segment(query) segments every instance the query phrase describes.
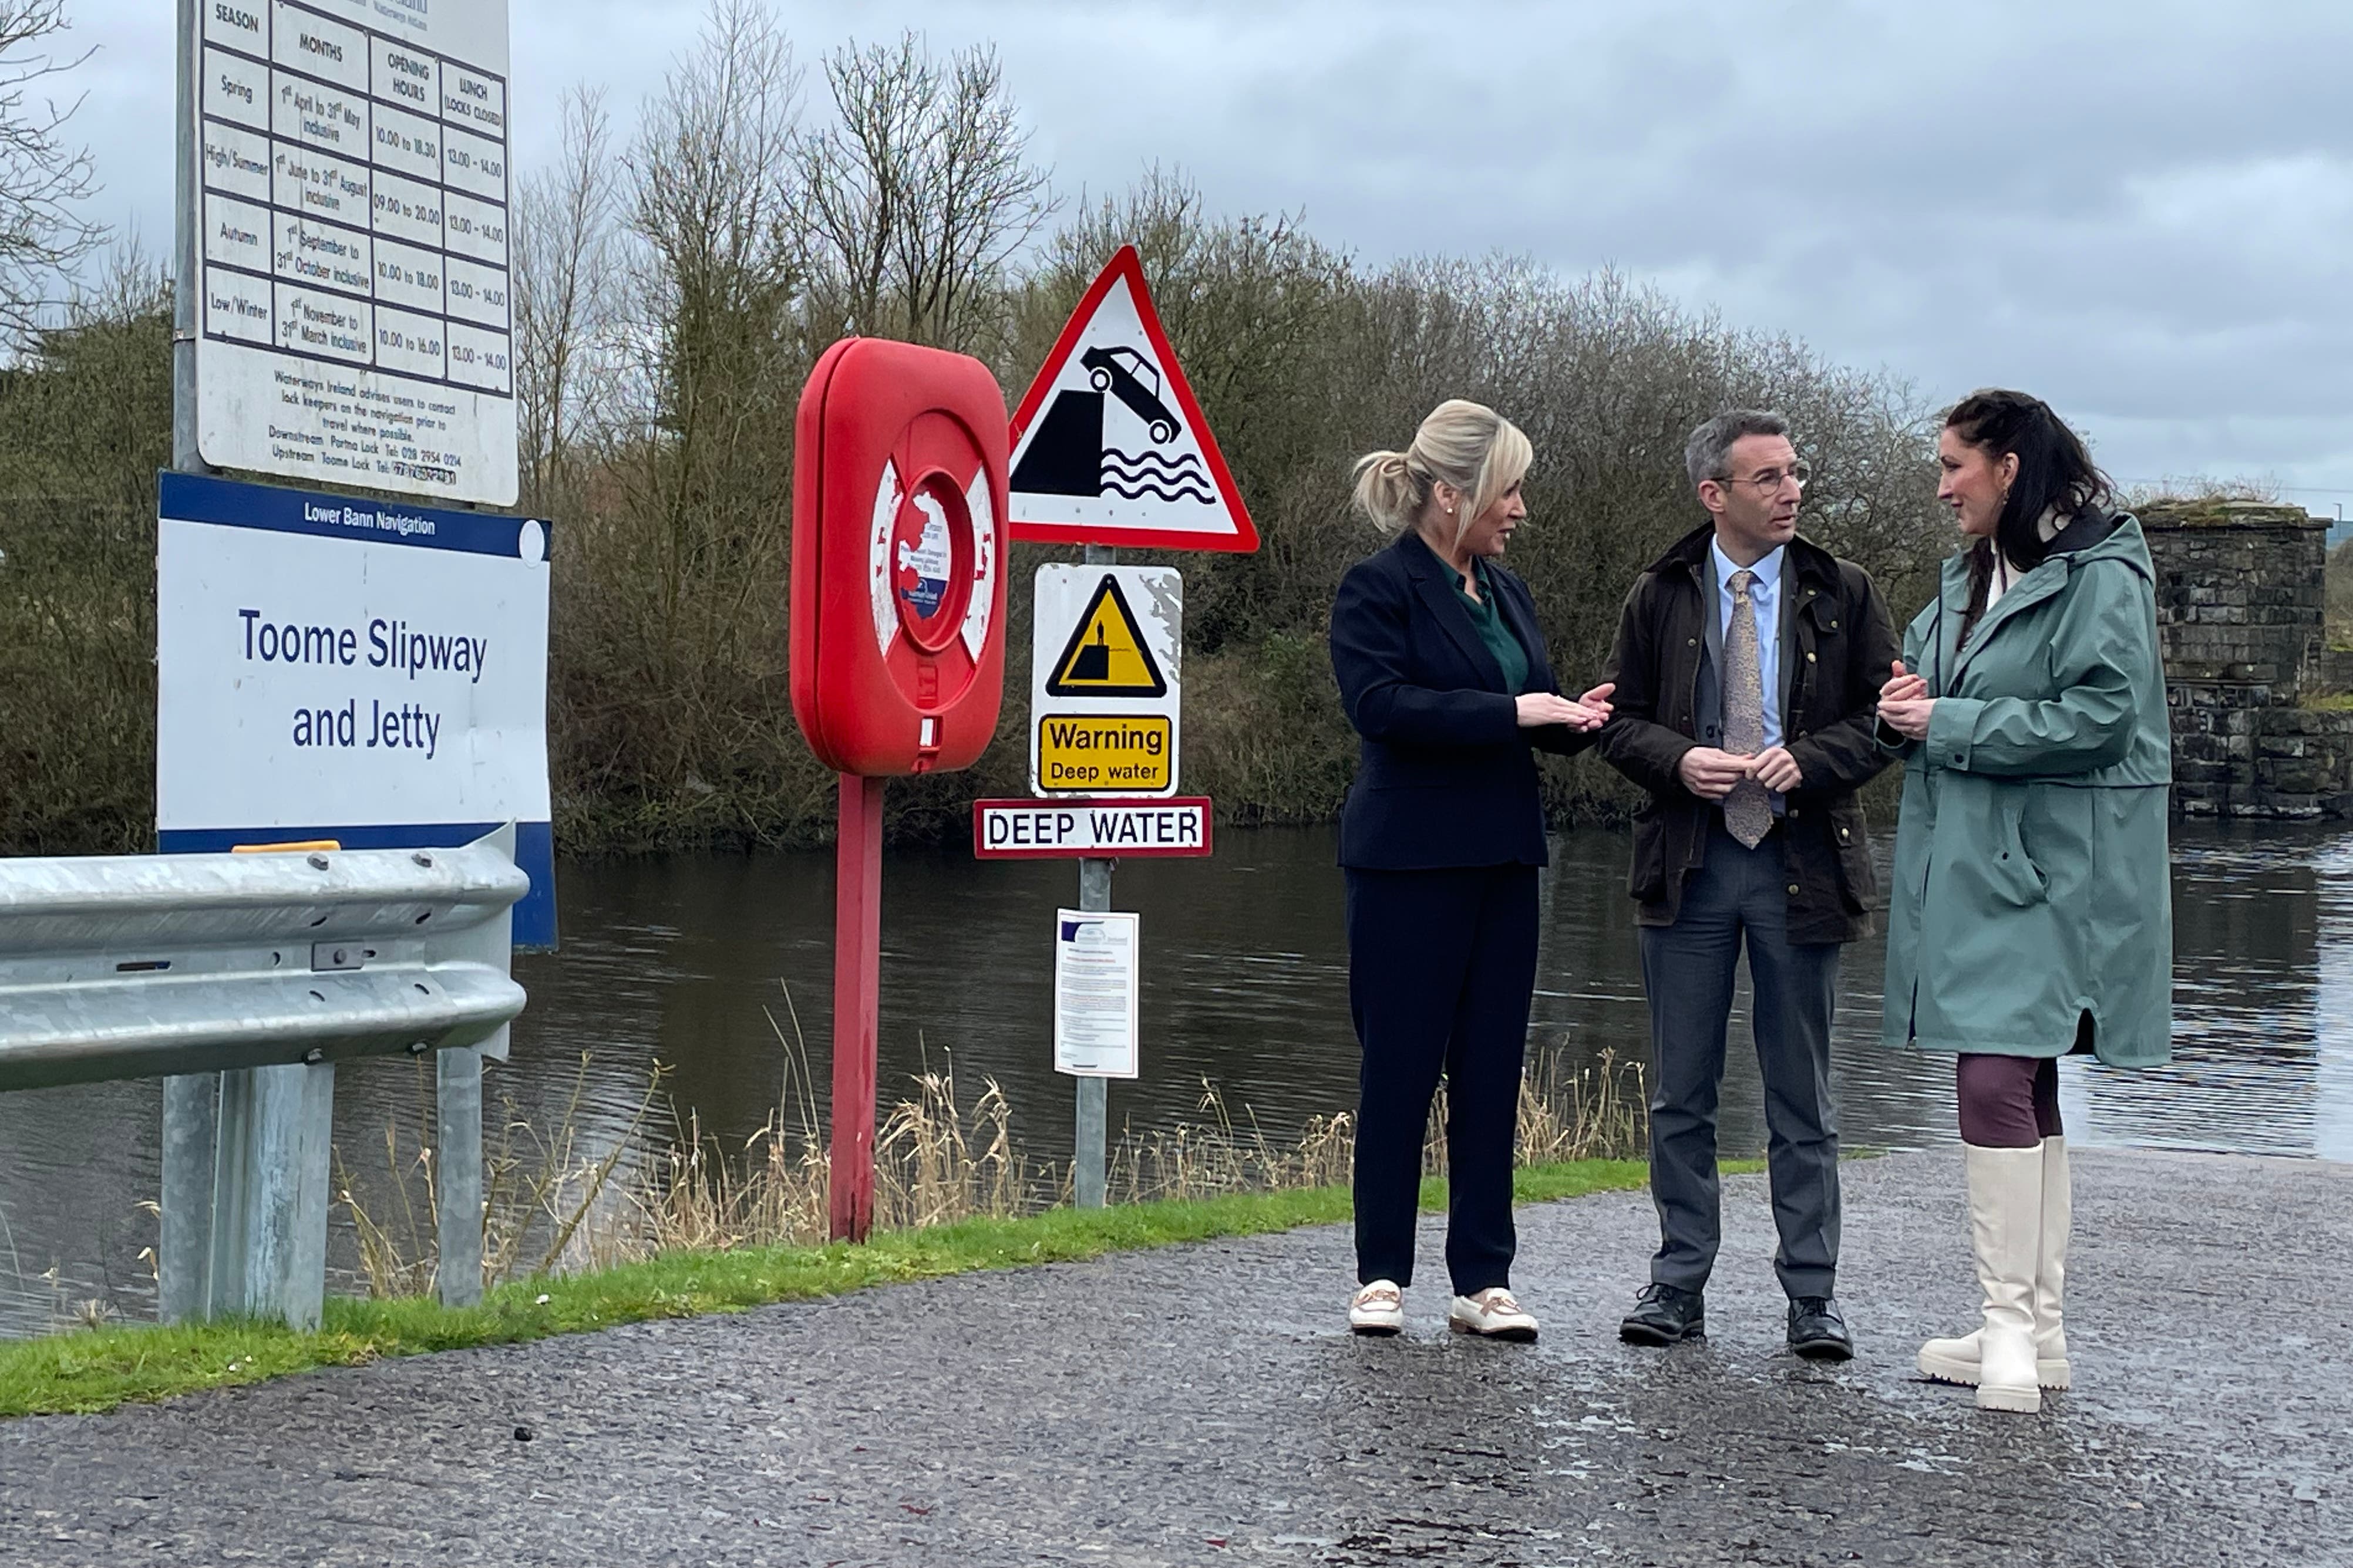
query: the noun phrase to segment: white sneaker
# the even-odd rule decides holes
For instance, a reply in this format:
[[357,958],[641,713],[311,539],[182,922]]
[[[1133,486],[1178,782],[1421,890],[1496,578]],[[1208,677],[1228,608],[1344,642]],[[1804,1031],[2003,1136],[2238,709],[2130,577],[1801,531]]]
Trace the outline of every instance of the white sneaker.
[[1384,1279],[1364,1284],[1355,1294],[1348,1313],[1350,1329],[1357,1334],[1380,1336],[1394,1335],[1401,1331],[1403,1324],[1401,1290],[1394,1282]]
[[1449,1325],[1454,1331],[1516,1342],[1533,1342],[1537,1338],[1538,1323],[1516,1300],[1506,1288],[1494,1286],[1468,1297],[1455,1296],[1449,1315]]

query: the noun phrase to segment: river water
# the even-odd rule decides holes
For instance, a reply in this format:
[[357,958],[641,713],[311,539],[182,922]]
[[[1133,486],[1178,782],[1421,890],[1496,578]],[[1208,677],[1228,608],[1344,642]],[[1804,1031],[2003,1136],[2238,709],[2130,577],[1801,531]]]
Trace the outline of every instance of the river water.
[[[658,1060],[678,1120],[737,1146],[783,1101],[823,1110],[831,969],[831,857],[681,857],[560,869],[564,952],[517,961],[532,1001],[487,1093],[542,1129],[573,1124],[587,1147],[629,1125]],[[2084,1142],[2353,1160],[2353,832],[2285,826],[2181,825],[2175,837],[2177,1060],[2160,1072],[2116,1073],[2079,1060],[2064,1063],[2062,1095],[2072,1137]],[[1145,1131],[1197,1119],[1205,1079],[1278,1140],[1353,1100],[1356,1055],[1346,1006],[1341,887],[1330,829],[1222,832],[1208,860],[1128,861],[1115,874],[1113,904],[1141,914],[1144,959],[1142,1078],[1110,1086],[1112,1127]],[[885,866],[881,1078],[886,1105],[919,1069],[953,1067],[966,1102],[986,1077],[1003,1086],[1018,1140],[1037,1158],[1068,1160],[1073,1086],[1050,1069],[1050,923],[1055,907],[1076,902],[1071,862],[975,862],[965,848],[893,854]],[[151,1202],[157,1194],[160,1088],[150,1081],[0,1095],[0,1334],[43,1331],[76,1301],[103,1300],[130,1319],[153,1314]],[[1546,879],[1535,1038],[1579,1060],[1641,1056],[1648,1040],[1621,836],[1593,831],[1559,837]],[[1874,940],[1849,948],[1833,1047],[1846,1140],[1852,1146],[1916,1147],[1955,1137],[1949,1062],[1877,1045],[1882,948]],[[337,1081],[336,1143],[362,1186],[383,1170],[385,1125],[415,1129],[430,1081],[407,1063],[345,1068]],[[1722,1119],[1727,1155],[1758,1152],[1766,1136],[1744,1015],[1737,1013]],[[353,1244],[339,1217],[335,1260],[347,1270]],[[786,1067],[804,1037],[809,1073]]]

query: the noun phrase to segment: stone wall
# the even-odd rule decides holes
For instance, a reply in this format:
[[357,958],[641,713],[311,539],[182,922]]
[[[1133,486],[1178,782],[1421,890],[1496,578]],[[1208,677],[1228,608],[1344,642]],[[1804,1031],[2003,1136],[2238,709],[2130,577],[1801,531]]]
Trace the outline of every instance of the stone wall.
[[2301,704],[2340,673],[2322,658],[2327,522],[2297,509],[2259,502],[2156,503],[2139,510],[2156,567],[2158,605],[2172,723],[2177,808],[2191,816],[2297,817],[2353,814],[2353,713],[2309,710]]
[[2324,649],[2308,667],[2301,693],[2306,698],[2335,696],[2353,694],[2353,652],[2342,649]]

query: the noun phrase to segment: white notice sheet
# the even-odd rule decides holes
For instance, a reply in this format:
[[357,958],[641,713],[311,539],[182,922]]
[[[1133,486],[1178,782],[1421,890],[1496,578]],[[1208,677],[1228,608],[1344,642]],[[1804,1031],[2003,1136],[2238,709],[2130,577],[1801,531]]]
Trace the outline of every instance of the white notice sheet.
[[1138,916],[1134,913],[1093,912],[1063,909],[1056,911],[1054,1061],[1058,1071],[1075,1076],[1134,1079],[1138,1075]]

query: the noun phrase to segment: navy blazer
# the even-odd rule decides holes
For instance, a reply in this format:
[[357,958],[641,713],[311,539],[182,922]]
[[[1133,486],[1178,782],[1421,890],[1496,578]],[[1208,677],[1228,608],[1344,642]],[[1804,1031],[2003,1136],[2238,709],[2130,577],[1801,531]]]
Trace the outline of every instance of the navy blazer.
[[[1563,725],[1523,730],[1501,668],[1458,596],[1455,574],[1410,530],[1392,545],[1350,569],[1339,587],[1331,620],[1330,648],[1345,712],[1361,738],[1360,764],[1342,813],[1340,865],[1360,868],[1416,869],[1546,863],[1547,856],[1533,746],[1567,755],[1592,745],[1595,736]],[[1501,616],[1528,655],[1527,691],[1558,691],[1529,592],[1517,576],[1489,561],[1486,574]]]

